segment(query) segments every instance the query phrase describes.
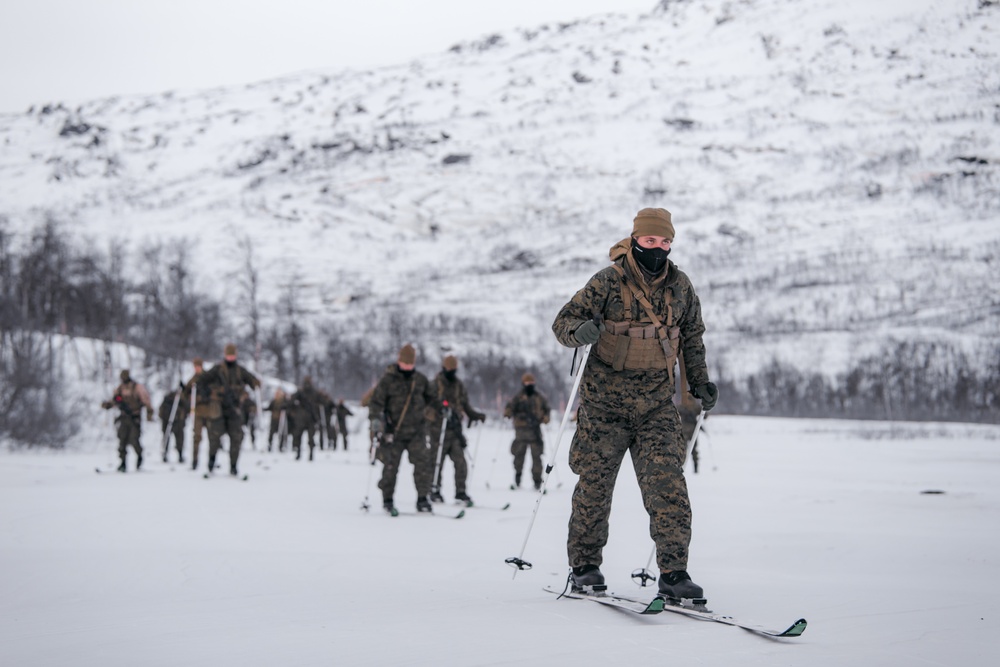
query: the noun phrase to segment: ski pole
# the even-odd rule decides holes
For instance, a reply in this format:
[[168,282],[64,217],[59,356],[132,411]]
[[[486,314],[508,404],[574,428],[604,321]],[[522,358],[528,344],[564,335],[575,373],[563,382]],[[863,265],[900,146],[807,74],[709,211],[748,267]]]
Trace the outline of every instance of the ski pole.
[[490,480],[492,476],[499,454],[500,443],[500,439],[497,439],[495,443],[494,452],[490,467],[485,484],[485,488],[489,490],[491,489],[490,484]]
[[381,434],[380,434],[370,441],[369,458],[369,463],[370,463],[365,495],[361,508],[363,511],[368,512],[370,508],[369,500],[372,478],[376,460],[377,444],[380,440]]
[[[554,468],[554,463],[549,463],[546,467],[545,474],[527,530],[521,550],[518,556],[506,558],[505,562],[515,568],[514,577],[516,577],[517,572],[524,569],[531,569],[531,563],[523,559],[524,554],[541,501],[545,494],[549,476]],[[585,347],[577,374],[573,384],[554,444],[552,458],[554,462],[560,444],[561,438],[567,424],[572,406],[580,386],[585,367],[591,351],[592,345],[588,343]]]
[[443,415],[439,440],[439,449],[437,453],[437,460],[434,471],[434,476],[432,479],[432,499],[436,493],[440,497],[441,479],[441,469],[443,465],[444,451],[443,445],[445,439],[447,422],[451,414],[451,410],[446,400],[442,402],[445,409]]
[[169,440],[180,397],[180,391],[177,391],[174,398],[167,424],[165,426],[161,443],[162,454],[164,462],[167,462],[168,454]]
[[656,552],[655,542],[649,557],[645,568],[639,569],[632,572],[631,578],[636,581],[637,585],[644,587],[651,581],[656,581],[657,577],[652,575],[649,571]]
[[474,445],[467,480],[467,485],[470,485],[475,471],[476,460],[478,452],[482,431],[482,427],[477,427],[477,436]]
[[686,446],[686,452],[685,463],[690,457],[693,449],[696,443],[702,427],[706,412],[703,409],[698,416],[691,437]]

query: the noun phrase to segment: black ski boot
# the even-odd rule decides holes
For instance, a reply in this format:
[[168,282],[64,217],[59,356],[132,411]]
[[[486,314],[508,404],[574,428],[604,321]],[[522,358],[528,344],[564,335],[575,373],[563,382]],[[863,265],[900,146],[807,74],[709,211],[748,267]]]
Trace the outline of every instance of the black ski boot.
[[141,469],[143,460],[141,453],[137,455],[137,459],[136,470],[138,471]]
[[235,465],[231,465],[230,470],[230,475],[235,476],[239,475],[238,474],[237,466]]
[[601,594],[607,589],[604,576],[597,565],[590,564],[572,568],[572,572],[570,576],[571,589],[573,593],[595,594],[593,593]]
[[429,513],[433,511],[432,506],[430,502],[427,497],[422,496],[417,499],[416,508],[417,512],[425,512]]
[[118,472],[125,473],[127,469],[125,460],[122,460],[119,467],[117,469]]
[[456,493],[455,500],[463,504],[468,507],[472,507],[473,503],[472,499],[464,492]]
[[394,504],[392,498],[383,500],[383,507],[385,512],[392,516],[398,516],[398,511]]
[[431,491],[430,497],[430,501],[438,503],[443,503],[444,499],[442,495],[439,490],[436,489]]
[[683,570],[666,573],[661,573],[658,582],[658,589],[659,595],[676,602],[686,599],[694,600],[696,604],[704,604],[704,596],[703,589],[692,581],[688,573]]

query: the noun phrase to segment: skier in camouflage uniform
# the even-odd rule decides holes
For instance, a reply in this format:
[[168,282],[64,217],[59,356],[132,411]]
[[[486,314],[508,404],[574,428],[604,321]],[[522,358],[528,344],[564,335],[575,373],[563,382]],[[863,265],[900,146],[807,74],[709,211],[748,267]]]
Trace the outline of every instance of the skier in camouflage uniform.
[[210,393],[208,387],[203,382],[205,374],[202,357],[195,357],[192,361],[194,369],[194,374],[185,385],[185,390],[182,400],[190,407],[192,399],[194,403],[193,416],[193,431],[192,470],[197,470],[198,466],[200,447],[203,432],[207,432],[211,416]]
[[[435,502],[444,502],[443,497],[440,492],[443,477],[444,457],[450,458],[455,468],[455,499],[470,506],[473,502],[467,494],[466,483],[468,472],[468,467],[465,456],[467,442],[462,429],[462,420],[463,414],[469,419],[469,425],[478,421],[485,421],[485,415],[472,407],[468,399],[468,394],[463,382],[457,378],[458,360],[454,355],[447,355],[442,362],[442,369],[435,378],[433,385],[437,398],[436,406],[428,409],[428,422],[430,437],[430,459],[435,467],[436,477],[430,499]],[[441,443],[442,426],[445,425],[443,447]]]
[[333,448],[336,449],[337,434],[339,434],[343,441],[343,449],[347,452],[348,446],[348,432],[346,420],[347,416],[353,416],[353,412],[345,405],[344,401],[341,397],[335,406],[337,426],[337,431],[333,437]]
[[[161,422],[161,433],[164,439],[163,456],[163,463],[168,462],[169,445],[170,435],[174,438],[179,463],[184,463],[183,451],[185,438],[184,429],[189,407],[188,401],[184,399],[182,390],[175,389],[164,396],[158,411],[158,415]],[[171,422],[171,412],[175,413]],[[177,403],[175,410],[174,406],[175,399]],[[166,433],[169,426],[170,434]],[[181,395],[177,396],[179,391]]]
[[116,418],[117,430],[119,441],[119,454],[121,462],[117,470],[121,472],[126,472],[126,465],[127,447],[131,445],[137,456],[136,471],[141,468],[143,451],[140,443],[141,429],[141,418],[142,408],[146,407],[147,421],[152,422],[154,413],[148,392],[143,385],[137,383],[131,379],[129,370],[125,369],[120,372],[121,384],[117,387],[111,400],[102,402],[102,407],[106,409],[119,408],[119,414]]
[[530,373],[525,373],[522,377],[522,390],[509,401],[505,407],[504,416],[513,419],[515,430],[515,437],[511,447],[511,452],[514,457],[515,480],[512,489],[521,486],[522,472],[527,452],[530,448],[532,459],[532,476],[535,490],[541,489],[543,468],[542,457],[544,446],[540,425],[550,422],[550,407],[546,397],[536,390],[535,377]]
[[414,468],[414,481],[417,492],[417,512],[431,512],[432,508],[428,496],[431,490],[432,466],[427,442],[425,409],[429,406],[435,406],[437,399],[431,384],[423,374],[415,370],[416,352],[408,343],[399,352],[397,363],[389,365],[372,392],[369,404],[370,434],[378,443],[377,456],[384,464],[383,474],[378,486],[382,490],[384,509],[389,512],[395,512],[393,498],[399,465],[405,450]]
[[238,475],[238,461],[243,437],[242,418],[239,403],[239,397],[246,385],[255,388],[260,386],[259,380],[249,371],[237,363],[237,347],[231,343],[224,347],[224,360],[205,372],[202,382],[210,392],[209,452],[208,471],[213,472],[217,453],[221,446],[221,437],[228,434],[229,442],[230,475]]
[[568,555],[574,589],[604,589],[604,578],[599,569],[608,535],[608,522],[614,485],[623,456],[629,451],[650,521],[650,533],[656,545],[660,594],[675,599],[703,597],[702,588],[693,583],[687,572],[688,549],[691,535],[691,512],[683,469],[685,450],[678,413],[672,401],[677,354],[683,352],[688,384],[707,412],[715,405],[719,391],[709,380],[705,359],[700,302],[688,277],[666,258],[675,234],[669,211],[651,208],[641,210],[634,219],[632,235],[611,248],[612,265],[595,274],[558,314],[552,328],[559,342],[567,347],[593,346],[581,380],[577,430],[569,454],[570,468],[580,477],[574,490],[568,536]]
[[315,436],[319,419],[319,406],[322,399],[320,393],[313,386],[311,376],[304,376],[302,385],[288,400],[285,408],[287,417],[291,426],[292,444],[296,460],[301,459],[301,449],[303,434],[307,435],[309,448],[309,461],[314,460],[314,451],[316,444]]

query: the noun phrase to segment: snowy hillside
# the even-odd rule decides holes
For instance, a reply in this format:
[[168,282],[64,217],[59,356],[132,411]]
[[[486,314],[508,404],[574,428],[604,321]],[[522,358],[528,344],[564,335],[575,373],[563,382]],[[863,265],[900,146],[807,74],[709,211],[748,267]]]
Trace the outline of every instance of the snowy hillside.
[[941,368],[944,379],[964,370],[992,372],[1000,305],[994,286],[1000,279],[1000,59],[997,51],[1000,8],[992,1],[745,0],[740,2],[664,1],[639,18],[610,15],[482,37],[431,57],[373,71],[339,71],[296,76],[239,88],[96,100],[71,110],[51,101],[17,115],[0,115],[0,218],[23,232],[47,218],[63,221],[79,238],[131,240],[185,238],[194,243],[200,272],[222,299],[232,292],[233,240],[248,236],[260,258],[263,297],[276,304],[292,285],[300,292],[314,350],[331,337],[369,341],[380,353],[407,338],[421,342],[432,365],[443,346],[470,355],[498,350],[523,364],[565,361],[548,329],[555,312],[607,259],[607,248],[629,232],[633,212],[648,204],[672,210],[678,234],[672,257],[692,278],[703,303],[713,375],[736,388],[775,364],[843,382],[852,369],[898,355]]
[[[666,614],[645,618],[549,595],[542,587],[563,585],[566,575],[565,539],[573,477],[565,463],[565,441],[525,553],[535,568],[513,576],[503,559],[519,553],[536,496],[528,491],[509,492],[511,431],[492,423],[468,434],[478,456],[468,491],[482,508],[470,508],[461,521],[362,513],[368,470],[362,449],[321,453],[313,464],[248,449],[241,460],[250,480],[214,479],[152,459],[145,474],[93,473],[115,464],[112,430],[97,433],[105,453],[10,453],[0,460],[0,652],[6,665],[106,667],[141,665],[418,665],[432,667],[676,664],[707,665],[807,665],[811,667],[994,664],[999,653],[1000,577],[996,517],[999,510],[997,427],[714,417],[702,450],[703,471],[688,475],[694,518],[690,572],[705,589],[711,608],[760,624],[782,626],[804,616],[810,625],[798,640],[765,640],[737,629]],[[629,462],[619,478],[603,569],[615,591],[651,598],[630,580],[631,571],[645,566],[651,546],[646,517]],[[410,467],[404,464],[396,495],[401,509],[412,509],[415,497]]]

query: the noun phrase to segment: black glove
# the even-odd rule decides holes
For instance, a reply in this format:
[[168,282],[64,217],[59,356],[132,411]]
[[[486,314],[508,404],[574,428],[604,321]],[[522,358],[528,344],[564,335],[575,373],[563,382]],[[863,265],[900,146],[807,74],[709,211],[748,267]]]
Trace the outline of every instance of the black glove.
[[711,410],[715,407],[718,397],[718,390],[716,385],[712,382],[708,382],[691,388],[691,392],[696,398],[700,399],[702,407],[706,412]]
[[588,320],[582,324],[574,331],[574,335],[577,341],[584,345],[591,345],[595,343],[599,340],[600,333],[600,329],[597,323],[592,320]]
[[486,415],[482,413],[474,413],[469,415],[467,424],[467,428],[471,428],[472,425],[477,422],[485,422],[486,418]]

